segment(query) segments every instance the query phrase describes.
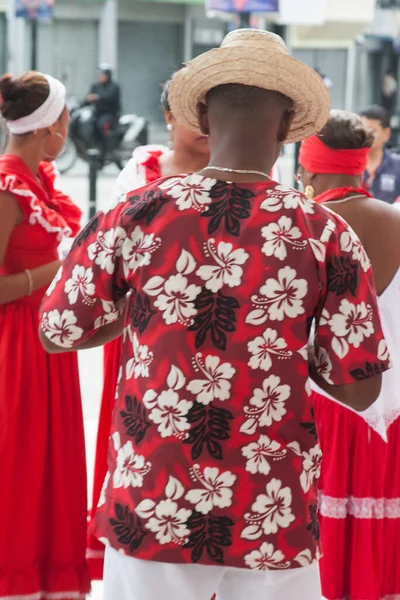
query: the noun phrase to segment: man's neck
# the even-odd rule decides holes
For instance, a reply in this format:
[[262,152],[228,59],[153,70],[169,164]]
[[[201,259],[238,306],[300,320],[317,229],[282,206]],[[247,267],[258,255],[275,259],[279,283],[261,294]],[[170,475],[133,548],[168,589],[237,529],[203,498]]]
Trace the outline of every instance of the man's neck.
[[376,171],[377,169],[381,164],[383,160],[384,156],[384,147],[380,147],[376,148],[372,148],[368,156],[368,163],[367,168],[369,173]]

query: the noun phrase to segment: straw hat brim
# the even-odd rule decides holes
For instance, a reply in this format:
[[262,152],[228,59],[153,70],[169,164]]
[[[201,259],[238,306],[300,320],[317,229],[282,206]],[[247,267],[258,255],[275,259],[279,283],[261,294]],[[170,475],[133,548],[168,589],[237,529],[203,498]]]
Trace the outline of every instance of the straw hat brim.
[[175,74],[169,92],[171,109],[176,119],[188,128],[200,133],[197,111],[198,102],[204,102],[207,92],[220,85],[233,83],[259,87],[267,90],[279,92],[293,100],[295,115],[286,144],[300,141],[320,131],[328,120],[331,103],[328,90],[321,76],[308,66],[289,55],[281,52],[246,46],[236,47],[216,48],[194,59],[183,69]]

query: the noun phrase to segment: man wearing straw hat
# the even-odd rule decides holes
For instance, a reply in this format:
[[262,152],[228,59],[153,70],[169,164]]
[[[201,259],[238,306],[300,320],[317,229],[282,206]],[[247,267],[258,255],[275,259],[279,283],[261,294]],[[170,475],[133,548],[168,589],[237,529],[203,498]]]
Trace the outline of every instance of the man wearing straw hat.
[[[309,374],[331,396],[361,411],[376,400],[387,361],[378,358],[384,346],[371,271],[365,272],[352,245],[358,242],[342,220],[299,193],[271,181],[268,175],[284,143],[298,141],[319,131],[329,116],[329,95],[320,75],[289,56],[282,40],[271,33],[241,29],[228,35],[221,47],[198,57],[176,74],[170,90],[173,115],[189,128],[209,136],[211,155],[209,166],[200,173],[164,179],[132,192],[107,213],[99,213],[80,236],[42,305],[41,334],[45,348],[51,352],[94,347],[124,333],[124,346],[109,454],[109,470],[97,513],[96,534],[106,545],[105,600],[209,600],[215,591],[219,600],[317,600],[321,596],[318,567],[319,547],[316,488],[320,464],[309,385]],[[316,329],[315,354],[306,345],[313,321]],[[375,367],[367,375],[362,378],[367,362]]]

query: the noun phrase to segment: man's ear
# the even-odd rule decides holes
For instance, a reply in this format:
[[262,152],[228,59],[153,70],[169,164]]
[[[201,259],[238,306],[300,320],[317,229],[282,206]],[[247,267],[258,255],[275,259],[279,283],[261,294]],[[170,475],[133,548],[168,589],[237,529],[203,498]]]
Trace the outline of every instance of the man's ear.
[[197,108],[197,114],[199,122],[200,129],[202,134],[208,136],[209,134],[209,128],[208,109],[207,105],[203,103],[198,103]]
[[281,120],[278,132],[278,141],[283,144],[287,138],[289,134],[290,129],[295,116],[294,110],[288,110],[283,113]]
[[384,130],[385,132],[385,143],[388,143],[391,137],[392,131],[390,127],[389,127]]

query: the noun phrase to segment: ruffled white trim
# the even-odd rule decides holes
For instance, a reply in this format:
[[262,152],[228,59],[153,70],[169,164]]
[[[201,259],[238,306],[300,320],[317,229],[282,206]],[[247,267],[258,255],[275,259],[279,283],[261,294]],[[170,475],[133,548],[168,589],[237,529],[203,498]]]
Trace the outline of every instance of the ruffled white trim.
[[37,223],[45,229],[49,233],[53,233],[57,234],[57,239],[61,242],[63,238],[71,236],[72,232],[71,228],[69,226],[63,227],[53,225],[44,217],[43,210],[37,197],[28,189],[19,189],[18,187],[14,188],[9,186],[7,191],[10,191],[11,193],[28,199],[32,213],[29,216],[29,224],[34,225]]
[[319,496],[319,511],[322,516],[335,519],[344,519],[349,515],[359,519],[400,519],[400,498],[357,498],[352,496],[347,498],[338,498],[327,496],[321,493]]

